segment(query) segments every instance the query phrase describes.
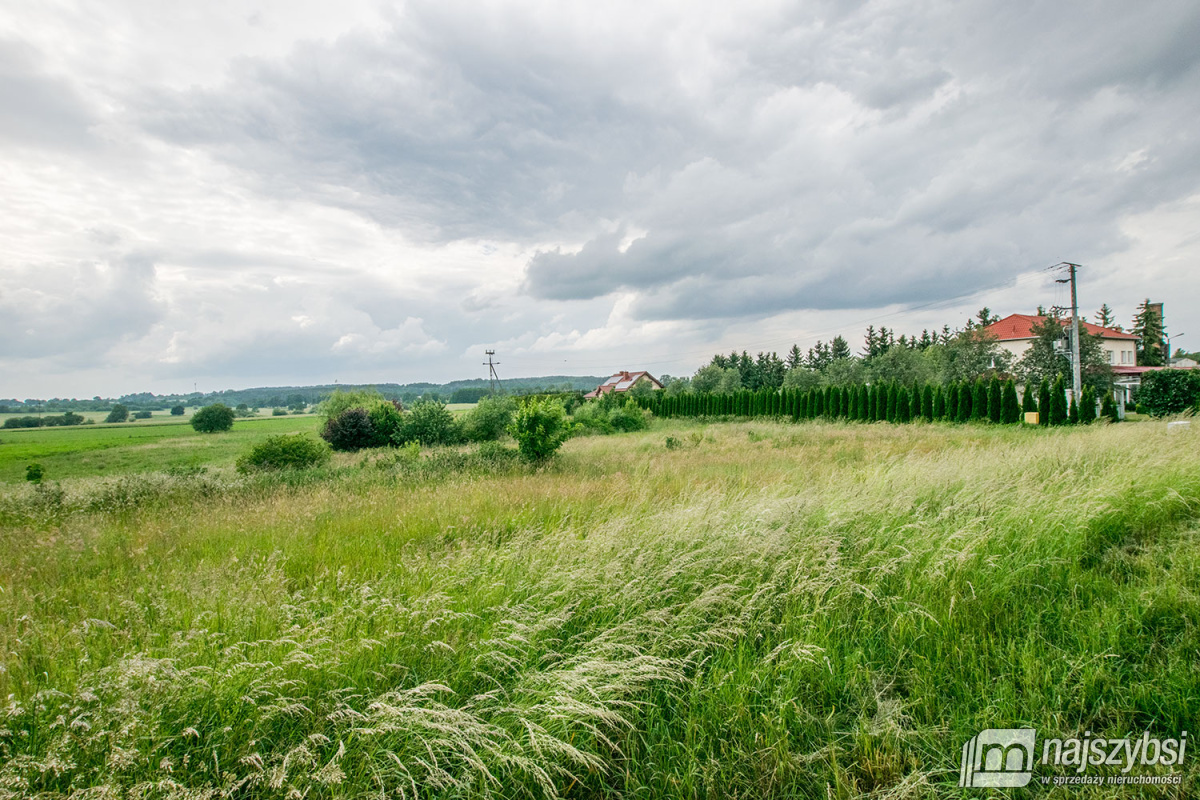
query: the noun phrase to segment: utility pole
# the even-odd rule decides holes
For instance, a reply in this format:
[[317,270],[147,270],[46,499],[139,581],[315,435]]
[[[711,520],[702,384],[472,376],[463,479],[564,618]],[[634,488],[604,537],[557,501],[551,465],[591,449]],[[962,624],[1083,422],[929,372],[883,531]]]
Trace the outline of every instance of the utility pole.
[[1077,270],[1081,265],[1069,262],[1062,262],[1051,268],[1067,268],[1069,277],[1056,279],[1057,283],[1069,283],[1071,292],[1071,338],[1072,384],[1073,396],[1077,404],[1081,401],[1082,382],[1081,377],[1080,333],[1077,296]]
[[485,365],[489,367],[489,386],[491,395],[495,395],[497,386],[501,383],[495,368],[501,362],[494,362],[492,357],[496,354],[494,350],[486,350],[485,353],[488,357],[488,361]]

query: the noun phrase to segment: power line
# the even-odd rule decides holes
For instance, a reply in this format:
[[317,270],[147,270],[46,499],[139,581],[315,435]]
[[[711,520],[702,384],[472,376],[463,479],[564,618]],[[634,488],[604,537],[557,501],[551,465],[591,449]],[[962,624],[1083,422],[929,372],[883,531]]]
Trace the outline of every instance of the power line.
[[494,350],[486,350],[485,352],[488,357],[486,364],[489,369],[489,386],[490,394],[495,395],[497,386],[503,387],[495,368],[500,362],[494,362],[492,357],[496,354]]

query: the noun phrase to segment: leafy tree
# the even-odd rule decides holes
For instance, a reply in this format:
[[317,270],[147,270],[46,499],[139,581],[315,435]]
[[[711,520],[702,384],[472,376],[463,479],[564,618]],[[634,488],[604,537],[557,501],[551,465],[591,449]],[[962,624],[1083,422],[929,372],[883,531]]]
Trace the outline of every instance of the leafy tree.
[[1009,379],[1004,382],[1003,390],[1001,414],[1001,422],[1007,424],[1013,424],[1020,421],[1021,411],[1017,395],[1014,381]]
[[347,409],[356,408],[369,412],[371,409],[384,404],[391,405],[391,401],[387,400],[381,393],[374,389],[363,389],[347,390],[338,388],[318,404],[315,411],[327,421],[338,416]]
[[119,423],[127,421],[130,415],[128,407],[120,402],[114,405],[104,421],[107,423]]
[[832,361],[822,373],[818,373],[820,381],[825,385],[832,385],[847,386],[865,383],[867,379],[867,369],[862,360],[852,357],[848,357]]
[[[1060,374],[1069,374],[1071,370],[1070,353],[1065,340],[1068,333],[1061,320],[1051,317],[1045,317],[1033,326],[1034,339],[1021,359],[1012,368],[1027,386],[1045,379],[1050,380]],[[1080,340],[1081,373],[1084,382],[1092,386],[1095,392],[1107,391],[1111,387],[1112,371],[1102,347],[1102,337],[1091,334],[1081,327]]]
[[1148,297],[1138,308],[1131,332],[1138,337],[1136,359],[1139,366],[1161,366],[1165,364],[1164,353],[1165,347],[1164,342],[1165,328],[1157,307],[1152,307]]
[[148,419],[152,418],[152,412],[148,410],[139,410],[132,414],[133,419]]
[[331,456],[329,446],[307,435],[286,434],[270,437],[254,446],[248,454],[237,460],[237,468],[239,472],[264,471],[286,469],[302,469],[327,463]]
[[[404,427],[404,441],[418,441],[421,445],[428,446],[456,444],[461,438],[461,430],[453,415],[441,401],[427,400],[416,403],[407,415]],[[393,443],[402,444],[393,437]]]
[[943,380],[973,381],[982,376],[995,372],[1006,372],[1012,363],[1012,355],[999,345],[996,337],[981,327],[975,326],[959,332],[944,346],[942,372]]
[[1159,417],[1178,414],[1190,409],[1194,409],[1200,401],[1200,370],[1165,369],[1160,371],[1148,372],[1142,376],[1142,383],[1137,395],[1139,412],[1143,410],[1152,416]]
[[211,433],[227,431],[232,428],[235,417],[234,410],[222,403],[214,403],[199,409],[191,418],[191,425],[196,432]]
[[335,415],[327,418],[320,435],[334,450],[351,452],[378,445],[378,435],[366,409],[359,407],[350,407],[342,410]]
[[375,447],[386,446],[392,444],[401,444],[407,441],[404,431],[406,421],[401,405],[397,402],[384,402],[366,410],[374,432],[374,439],[369,446]]
[[741,373],[735,367],[722,367],[715,364],[711,364],[699,369],[692,378],[692,387],[696,393],[731,394],[741,388]]
[[173,406],[170,410],[170,414],[173,416],[181,416],[185,414],[186,408],[181,404]]
[[510,397],[487,397],[480,399],[476,406],[463,420],[463,432],[469,441],[489,441],[501,438],[506,432],[517,409],[517,402]]
[[533,463],[543,462],[550,458],[570,435],[570,426],[561,403],[555,399],[535,398],[519,408],[509,428],[509,432],[517,442],[518,450],[523,458]]

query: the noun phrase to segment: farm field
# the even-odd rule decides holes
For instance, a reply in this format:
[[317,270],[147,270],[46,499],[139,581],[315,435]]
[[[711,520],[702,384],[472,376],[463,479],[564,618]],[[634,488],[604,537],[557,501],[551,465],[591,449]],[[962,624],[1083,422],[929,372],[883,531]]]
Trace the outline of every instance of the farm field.
[[[0,787],[0,798],[88,796],[753,798],[956,797],[961,745],[984,728],[1034,727],[1041,736],[1174,737],[1193,728],[1200,701],[1200,443],[1192,430],[1169,437],[1160,423],[1051,429],[977,425],[657,421],[645,432],[571,439],[551,466],[535,470],[497,452],[460,449],[342,459],[327,469],[287,476],[153,474],[65,482],[63,489],[11,486],[0,495]],[[1189,752],[1180,788],[1034,787],[1005,793],[1013,797],[1190,796],[1200,772]],[[237,422],[206,463],[228,465],[259,436],[316,424],[312,417]],[[166,437],[129,448],[110,470],[148,473],[168,466]],[[39,456],[52,477],[72,460],[104,449]]]
[[311,415],[238,419],[231,431],[219,434],[200,434],[193,430],[187,417],[161,417],[118,424],[0,430],[0,484],[24,482],[26,464],[37,462],[45,468],[48,479],[56,480],[162,470],[229,466],[255,443],[271,435],[298,432],[314,432],[319,419]]

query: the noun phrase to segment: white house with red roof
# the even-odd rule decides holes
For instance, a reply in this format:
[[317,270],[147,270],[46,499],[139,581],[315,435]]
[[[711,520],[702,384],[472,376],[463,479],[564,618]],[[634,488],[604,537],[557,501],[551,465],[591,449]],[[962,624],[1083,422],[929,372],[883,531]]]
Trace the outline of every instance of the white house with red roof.
[[[1036,337],[1033,329],[1049,317],[1034,315],[1012,314],[986,327],[985,330],[996,337],[999,345],[1010,352],[1017,359],[1021,358],[1031,346]],[[1079,325],[1089,333],[1101,337],[1101,348],[1110,364],[1115,368],[1136,366],[1136,336],[1119,330],[1103,327],[1081,320]],[[1070,319],[1061,319],[1061,323],[1065,326],[1070,323]]]
[[652,389],[663,389],[663,385],[649,373],[645,371],[622,371],[613,375],[591,392],[584,395],[586,399],[592,399],[608,393],[623,393],[628,391],[640,382],[648,382]]

